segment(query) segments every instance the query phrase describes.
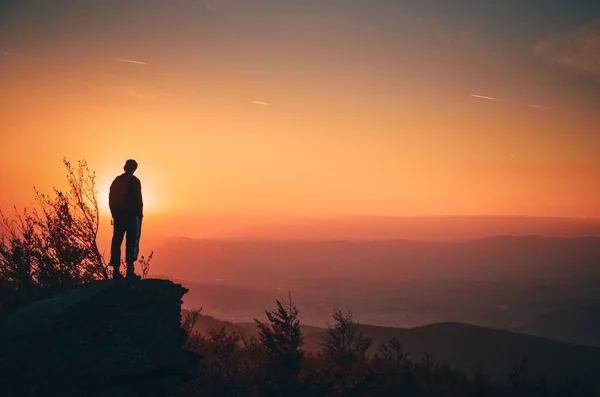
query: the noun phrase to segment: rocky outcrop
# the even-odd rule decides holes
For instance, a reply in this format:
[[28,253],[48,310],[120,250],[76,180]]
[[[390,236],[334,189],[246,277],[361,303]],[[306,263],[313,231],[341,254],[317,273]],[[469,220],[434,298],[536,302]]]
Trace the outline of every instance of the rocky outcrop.
[[195,376],[198,358],[182,350],[186,335],[181,326],[181,299],[188,289],[167,280],[151,279],[134,282],[108,280],[95,282],[54,297],[25,306],[6,319],[0,326],[0,395],[5,397],[22,396],[100,397],[109,396],[138,397],[167,396],[179,391],[182,382]]

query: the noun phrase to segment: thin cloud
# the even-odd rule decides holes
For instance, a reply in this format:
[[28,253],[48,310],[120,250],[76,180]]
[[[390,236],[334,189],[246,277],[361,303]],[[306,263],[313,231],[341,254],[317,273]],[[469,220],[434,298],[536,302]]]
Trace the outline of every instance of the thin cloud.
[[527,106],[532,108],[541,109],[552,109],[549,107],[540,105],[532,104],[524,104]]
[[479,99],[498,102],[508,103],[516,105],[524,106],[537,109],[553,109],[551,108],[546,106],[534,104],[526,103],[499,98],[488,96],[476,94],[470,94],[470,97],[477,99]]
[[147,63],[139,61],[127,59],[119,58],[110,58],[113,60],[121,62],[134,64],[139,65],[148,65]]
[[13,53],[0,50],[0,56],[18,56],[17,54]]
[[498,98],[497,98],[486,96],[475,94],[470,94],[471,97],[479,99],[483,99],[487,100],[496,101],[505,102],[505,100]]
[[260,101],[252,101],[253,104],[258,105],[265,106],[269,105],[269,103]]
[[576,72],[592,74],[600,77],[600,19],[596,19],[578,27],[571,31],[543,39],[537,42],[533,48],[533,54],[538,57],[550,63],[556,64]]

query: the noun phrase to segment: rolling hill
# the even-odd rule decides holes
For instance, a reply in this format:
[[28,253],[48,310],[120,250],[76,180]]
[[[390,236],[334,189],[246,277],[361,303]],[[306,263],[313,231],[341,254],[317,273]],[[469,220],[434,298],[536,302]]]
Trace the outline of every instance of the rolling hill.
[[[361,331],[373,339],[373,345],[368,353],[375,354],[379,346],[395,337],[399,339],[413,361],[420,360],[427,352],[435,362],[446,362],[451,366],[468,374],[476,369],[498,381],[505,381],[517,362],[526,356],[531,377],[545,376],[550,380],[571,377],[587,376],[600,382],[597,376],[600,372],[600,348],[570,344],[551,340],[545,338],[459,323],[438,323],[409,329],[359,325]],[[211,329],[219,329],[224,326],[227,330],[237,330],[248,335],[257,336],[256,329],[253,323],[235,324],[201,315],[196,329],[204,333]],[[304,349],[309,352],[316,352],[320,345],[324,328],[303,325],[302,330],[305,341]]]

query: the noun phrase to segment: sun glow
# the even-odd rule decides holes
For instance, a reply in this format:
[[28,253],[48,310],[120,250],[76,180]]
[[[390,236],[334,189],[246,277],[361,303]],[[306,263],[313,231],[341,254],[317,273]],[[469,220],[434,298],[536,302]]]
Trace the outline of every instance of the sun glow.
[[[144,205],[144,214],[155,214],[163,212],[166,210],[164,201],[156,191],[156,185],[151,178],[136,174],[140,179],[142,183],[142,193]],[[98,198],[99,210],[102,215],[110,215],[109,202],[109,194],[110,186],[114,178],[114,177],[107,176],[100,179],[98,183]]]

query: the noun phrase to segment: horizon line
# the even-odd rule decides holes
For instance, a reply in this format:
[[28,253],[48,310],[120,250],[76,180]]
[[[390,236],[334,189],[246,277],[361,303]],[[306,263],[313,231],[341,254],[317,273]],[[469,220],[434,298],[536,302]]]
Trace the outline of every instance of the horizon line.
[[557,215],[533,215],[511,214],[435,214],[409,215],[397,215],[375,214],[359,213],[325,214],[295,214],[273,213],[226,213],[222,212],[218,213],[184,213],[180,212],[172,214],[164,212],[155,214],[149,214],[152,218],[174,217],[172,218],[187,217],[239,218],[276,218],[299,219],[329,219],[352,218],[387,218],[404,219],[449,218],[510,218],[533,219],[579,220],[600,221],[600,215],[596,216],[579,216]]

